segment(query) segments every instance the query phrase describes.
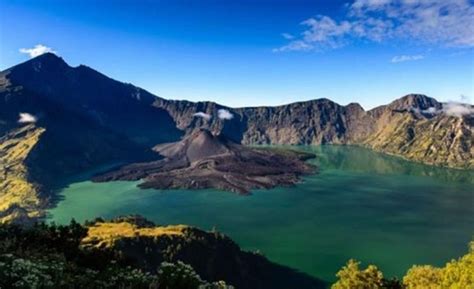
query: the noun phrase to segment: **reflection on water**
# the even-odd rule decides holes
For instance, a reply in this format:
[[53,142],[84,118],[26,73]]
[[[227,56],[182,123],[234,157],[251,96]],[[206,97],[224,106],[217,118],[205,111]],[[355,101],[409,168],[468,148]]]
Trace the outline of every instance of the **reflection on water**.
[[470,171],[438,167],[407,161],[399,157],[392,156],[355,146],[330,145],[326,146],[318,146],[309,148],[301,147],[302,149],[311,151],[318,155],[318,159],[315,163],[329,169],[333,169],[348,170],[361,173],[373,173],[389,175],[397,174],[398,175],[425,176],[432,177],[440,180],[452,182],[469,182],[474,183],[474,171]]
[[190,191],[186,190],[162,191],[136,189],[136,182],[92,183],[86,180],[72,183],[62,191],[63,200],[50,213],[51,220],[61,223],[68,222],[72,216],[81,221],[99,216],[110,217],[122,214],[139,213],[160,224],[179,223],[191,224],[206,229],[215,227],[229,235],[244,248],[251,250],[259,250],[272,260],[298,269],[327,280],[333,280],[335,272],[350,258],[377,264],[388,276],[401,275],[414,263],[441,264],[464,253],[474,232],[474,172],[431,167],[380,154],[363,148],[342,146],[319,146],[315,147],[298,147],[318,154],[318,158],[312,161],[320,166],[320,173],[305,177],[303,182],[294,187],[255,191],[253,195],[245,197],[215,190]]

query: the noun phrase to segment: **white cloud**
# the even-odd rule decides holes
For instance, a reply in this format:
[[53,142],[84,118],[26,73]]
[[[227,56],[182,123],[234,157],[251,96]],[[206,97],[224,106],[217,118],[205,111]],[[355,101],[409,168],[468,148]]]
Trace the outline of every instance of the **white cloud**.
[[294,39],[295,38],[292,34],[288,33],[282,33],[282,35],[281,33],[282,37],[288,40]]
[[194,117],[198,117],[202,118],[206,120],[210,120],[212,117],[211,115],[203,112],[198,112],[193,114]]
[[460,102],[454,101],[449,101],[442,104],[442,108],[439,109],[435,107],[430,107],[424,110],[420,110],[419,108],[411,108],[411,112],[418,113],[429,114],[434,115],[442,113],[449,116],[460,117],[470,115],[474,116],[474,108],[471,104],[467,103]]
[[443,104],[443,111],[446,115],[451,116],[460,117],[468,115],[474,115],[474,108],[472,105],[464,103],[456,102],[450,102]]
[[228,110],[226,109],[219,109],[218,112],[218,118],[224,120],[229,120],[233,118],[233,114]]
[[377,42],[392,40],[407,40],[418,45],[423,44],[447,47],[474,47],[474,4],[469,0],[356,0],[349,5],[343,19],[339,21],[323,15],[308,19],[300,23],[306,27],[298,38],[290,39],[289,43],[273,51],[304,51],[318,49],[338,48],[347,44],[352,40],[365,40]]
[[[351,31],[351,25],[349,22],[345,21],[338,23],[329,17],[320,15],[319,16],[305,20],[300,24],[307,28],[303,31],[301,39],[295,39],[289,42],[288,44],[273,50],[274,52],[297,51],[307,51],[315,49],[332,48],[336,48],[344,45],[344,37]],[[294,38],[286,38],[288,39],[293,39]]]
[[410,61],[414,61],[424,59],[424,55],[401,55],[399,56],[394,56],[391,60],[392,63],[396,63]]
[[390,3],[391,0],[356,0],[352,5],[351,7],[356,10],[365,7],[371,7],[372,9],[376,9],[381,7]]
[[438,109],[435,107],[430,107],[422,112],[430,114],[434,114],[438,113]]
[[304,41],[299,40],[297,41],[293,41],[289,43],[289,44],[272,50],[273,52],[277,52],[296,51],[308,51],[313,49],[314,48],[313,45],[310,45]]
[[34,116],[34,115],[27,113],[19,113],[19,118],[18,123],[35,123],[37,121],[37,117]]
[[52,48],[45,46],[41,44],[37,44],[35,47],[31,48],[23,48],[19,49],[20,54],[21,53],[28,54],[30,58],[32,58],[36,57],[45,53],[57,53]]
[[351,31],[351,24],[346,21],[342,21],[338,23],[329,17],[325,16],[317,16],[316,18],[312,18],[305,20],[300,24],[305,25],[309,28],[302,33],[303,39],[306,43],[317,43],[323,47],[336,48],[342,46],[344,41],[344,37]]

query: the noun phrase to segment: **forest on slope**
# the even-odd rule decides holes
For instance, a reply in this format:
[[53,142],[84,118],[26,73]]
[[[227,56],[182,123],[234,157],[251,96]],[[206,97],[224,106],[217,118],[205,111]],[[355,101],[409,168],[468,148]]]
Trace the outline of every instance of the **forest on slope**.
[[[305,275],[272,263],[259,254],[241,251],[230,239],[218,232],[206,232],[187,226],[158,226],[138,216],[119,218],[109,221],[99,219],[82,225],[72,220],[68,226],[57,226],[53,224],[38,223],[28,228],[10,224],[0,225],[0,288],[19,288],[24,289],[45,288],[127,288],[170,289],[297,288],[324,288],[330,285]],[[336,274],[338,279],[330,288],[335,289],[447,289],[473,288],[474,284],[474,242],[471,242],[467,254],[439,268],[428,265],[413,265],[403,278],[387,278],[374,264],[361,269],[359,261],[351,260]]]
[[283,266],[271,262],[258,253],[242,251],[231,239],[218,232],[206,232],[186,225],[163,226],[156,225],[139,216],[129,216],[107,221],[99,219],[81,225],[73,220],[69,225],[60,225],[37,223],[30,227],[8,224],[0,225],[0,288],[148,288],[169,289],[240,288],[244,289],[289,288],[325,288],[325,282]]

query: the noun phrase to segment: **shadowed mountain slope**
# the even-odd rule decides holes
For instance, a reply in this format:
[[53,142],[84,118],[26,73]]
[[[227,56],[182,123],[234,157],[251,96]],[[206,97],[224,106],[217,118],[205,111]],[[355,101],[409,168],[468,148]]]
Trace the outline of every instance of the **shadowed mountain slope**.
[[[34,195],[44,201],[52,196],[51,189],[63,178],[100,165],[159,158],[150,148],[158,142],[178,139],[181,134],[167,112],[151,105],[155,97],[148,93],[131,85],[115,81],[85,66],[74,68],[69,66],[60,58],[53,54],[45,54],[0,73],[0,136],[3,155],[21,155],[21,172],[10,169],[12,157],[1,157],[0,172],[4,177],[1,182],[0,207],[9,207],[2,211],[17,215],[21,208],[31,209],[27,201]],[[41,131],[34,139],[34,144],[26,132]],[[26,124],[19,121],[20,113],[27,113]],[[16,184],[21,181],[22,186],[12,186],[12,179],[17,180]],[[41,215],[41,212],[29,212],[28,215]],[[23,150],[25,142],[29,145],[29,150]],[[6,197],[10,194],[16,194],[16,198]],[[18,139],[18,135],[25,139]]]
[[[157,97],[140,88],[114,80],[86,66],[71,67],[61,58],[51,53],[47,53],[11,68],[0,73],[2,98],[5,103],[5,111],[1,111],[2,121],[16,122],[18,115],[18,109],[29,109],[29,113],[42,117],[48,118],[49,114],[44,111],[58,105],[58,110],[66,109],[103,127],[122,134],[130,139],[139,143],[150,145],[179,138],[181,134],[176,128],[174,122],[164,110],[151,106]],[[15,109],[10,102],[14,102],[19,92],[27,96],[35,94],[27,100],[23,100],[20,106]],[[34,100],[40,97],[49,103],[42,104]],[[9,115],[8,119],[3,119],[4,114]],[[24,107],[26,101],[31,107]]]

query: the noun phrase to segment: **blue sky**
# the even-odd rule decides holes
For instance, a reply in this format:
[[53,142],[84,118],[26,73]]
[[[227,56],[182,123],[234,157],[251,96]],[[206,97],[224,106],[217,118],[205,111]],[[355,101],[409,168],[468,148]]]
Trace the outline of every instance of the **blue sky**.
[[362,0],[344,1],[334,0],[312,1],[307,0],[173,1],[90,1],[56,0],[30,1],[0,0],[0,70],[28,59],[36,50],[28,50],[40,44],[53,50],[71,65],[86,64],[117,80],[132,83],[165,98],[214,101],[231,106],[275,105],[323,97],[329,98],[341,104],[358,102],[368,109],[410,93],[423,93],[443,101],[458,100],[471,101],[474,96],[474,6],[473,0]]

